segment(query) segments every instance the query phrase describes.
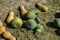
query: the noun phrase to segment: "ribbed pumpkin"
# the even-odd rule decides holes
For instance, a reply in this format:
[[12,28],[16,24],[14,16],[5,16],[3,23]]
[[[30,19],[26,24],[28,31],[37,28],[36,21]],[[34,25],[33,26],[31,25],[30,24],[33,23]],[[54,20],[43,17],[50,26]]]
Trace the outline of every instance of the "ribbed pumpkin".
[[25,24],[26,28],[31,29],[35,29],[37,25],[36,21],[33,19],[29,19]]
[[30,19],[35,19],[36,17],[36,15],[34,13],[28,12],[27,16],[29,20]]
[[26,19],[35,19],[37,17],[36,13],[37,15],[40,11],[39,10],[35,8],[36,9],[29,10],[25,16]]

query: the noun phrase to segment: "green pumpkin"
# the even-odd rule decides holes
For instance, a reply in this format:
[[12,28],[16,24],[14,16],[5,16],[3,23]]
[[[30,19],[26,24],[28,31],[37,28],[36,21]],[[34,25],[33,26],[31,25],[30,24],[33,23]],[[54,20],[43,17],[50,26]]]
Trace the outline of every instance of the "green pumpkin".
[[54,22],[56,26],[56,27],[60,28],[60,18],[56,18]]
[[35,14],[36,14],[40,12],[41,11],[37,9],[33,9],[28,12]]
[[36,21],[33,19],[29,19],[25,24],[26,28],[31,29],[35,29],[37,25]]
[[41,21],[39,17],[35,17],[37,18],[35,19],[37,23],[41,23],[39,22]]
[[26,19],[34,19],[38,16],[36,14],[41,11],[37,10],[39,9],[33,9],[29,11],[28,12],[26,15]]
[[36,31],[37,33],[41,33],[43,30],[44,29],[42,25],[38,25]]
[[29,19],[35,19],[36,17],[36,15],[32,13],[28,12],[30,13],[27,14]]
[[23,24],[23,22],[21,18],[17,17],[13,19],[12,24],[13,27],[20,27],[21,28]]

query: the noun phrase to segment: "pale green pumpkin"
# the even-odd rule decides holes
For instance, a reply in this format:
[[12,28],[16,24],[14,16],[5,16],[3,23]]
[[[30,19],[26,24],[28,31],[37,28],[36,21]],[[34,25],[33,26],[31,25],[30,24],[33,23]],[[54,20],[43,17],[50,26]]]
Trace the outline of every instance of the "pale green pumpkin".
[[12,24],[13,27],[20,27],[21,28],[23,24],[23,20],[21,18],[17,17],[13,19]]
[[36,31],[37,33],[41,33],[44,29],[42,25],[38,25]]

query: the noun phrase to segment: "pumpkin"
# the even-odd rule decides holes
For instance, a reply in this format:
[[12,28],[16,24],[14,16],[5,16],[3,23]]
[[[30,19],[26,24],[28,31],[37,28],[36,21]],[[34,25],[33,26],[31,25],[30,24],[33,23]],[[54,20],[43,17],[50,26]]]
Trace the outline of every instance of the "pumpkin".
[[58,28],[60,28],[60,18],[56,18],[54,22],[55,26]]
[[35,8],[36,9],[29,10],[25,16],[25,19],[35,19],[37,17],[36,13],[37,15],[40,11],[39,10]]
[[0,35],[4,33],[6,30],[6,28],[4,27],[2,22],[0,20]]
[[11,34],[9,31],[7,31],[3,33],[3,37],[7,39],[10,39],[12,35]]
[[21,15],[23,18],[24,16],[27,12],[23,5],[20,5],[20,9]]
[[14,18],[14,11],[10,11],[7,19],[7,23],[9,23],[9,25]]
[[6,31],[5,27],[0,27],[0,34],[2,34]]
[[17,39],[13,36],[11,34],[9,31],[7,31],[3,33],[3,37],[10,40],[15,40]]
[[19,28],[20,27],[21,28],[23,24],[23,20],[21,18],[17,17],[15,18],[14,18],[12,22],[12,26],[16,28],[16,27]]
[[25,16],[26,19],[35,19],[36,17],[36,15],[34,13],[28,12]]
[[25,23],[26,28],[31,29],[35,29],[37,25],[36,21],[34,19],[30,19],[26,21],[28,22]]
[[36,3],[37,9],[38,7],[41,11],[46,12],[48,11],[48,7],[40,3]]
[[44,29],[42,25],[38,25],[36,31],[37,33],[41,33],[43,30]]

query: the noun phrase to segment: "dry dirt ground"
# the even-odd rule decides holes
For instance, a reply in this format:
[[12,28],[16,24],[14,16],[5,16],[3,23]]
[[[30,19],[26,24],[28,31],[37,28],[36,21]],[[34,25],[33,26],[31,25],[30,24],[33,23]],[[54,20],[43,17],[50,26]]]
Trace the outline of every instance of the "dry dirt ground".
[[[17,38],[17,40],[60,40],[60,36],[55,33],[56,30],[57,30],[57,28],[54,28],[55,26],[52,23],[54,21],[55,18],[55,14],[60,11],[60,0],[0,0],[0,20],[2,20],[3,23],[4,23],[5,26],[5,25],[7,30],[10,31],[13,36],[15,36]],[[10,26],[7,26],[7,24],[4,21],[6,19],[7,15],[8,14],[9,10],[14,10],[15,13],[15,15],[18,15],[19,16],[18,13],[19,13],[18,8],[22,4],[25,6],[26,9],[28,10],[34,8],[34,6],[36,2],[41,2],[41,3],[44,3],[45,5],[48,6],[49,10],[48,12],[40,12],[39,16],[42,19],[42,22],[41,23],[43,24],[44,27],[44,31],[41,34],[34,34],[34,32],[32,30],[27,30],[28,29],[22,28],[22,29],[13,29],[13,28],[10,28]],[[5,40],[2,36],[0,36],[0,40]],[[54,27],[53,26],[54,26]]]

